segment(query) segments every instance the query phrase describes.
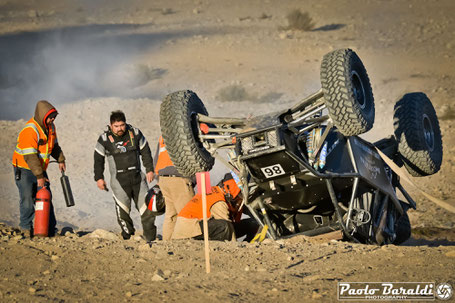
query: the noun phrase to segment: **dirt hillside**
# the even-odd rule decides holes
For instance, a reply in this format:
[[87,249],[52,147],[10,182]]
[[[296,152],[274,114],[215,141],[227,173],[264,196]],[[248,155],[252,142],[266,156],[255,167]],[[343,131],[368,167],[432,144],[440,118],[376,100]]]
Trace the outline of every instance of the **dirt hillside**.
[[[371,80],[376,106],[375,127],[363,137],[373,142],[393,133],[393,105],[406,92],[424,92],[432,100],[438,115],[443,136],[444,157],[441,171],[433,176],[414,180],[426,192],[451,203],[455,186],[455,139],[453,123],[455,116],[455,63],[455,2],[450,0],[430,1],[347,1],[303,1],[235,0],[231,2],[199,0],[152,1],[49,1],[0,0],[0,139],[3,143],[0,147],[0,273],[0,300],[5,302],[44,301],[174,301],[182,299],[193,301],[336,301],[336,283],[344,281],[423,281],[448,282],[455,288],[454,269],[455,215],[437,207],[409,188],[419,207],[410,213],[414,237],[403,246],[379,247],[300,237],[257,245],[245,243],[212,243],[213,274],[205,276],[202,244],[195,241],[157,242],[149,249],[140,239],[120,241],[111,194],[98,190],[93,179],[93,149],[97,138],[108,122],[109,112],[118,109],[124,110],[130,123],[142,130],[154,151],[159,134],[159,105],[165,94],[182,89],[191,89],[200,96],[212,116],[244,116],[261,114],[288,107],[320,88],[319,72],[322,55],[339,48],[353,48],[362,59]],[[59,140],[68,160],[68,172],[76,202],[76,207],[65,208],[55,163],[49,169],[59,230],[67,235],[49,239],[24,239],[13,230],[19,223],[18,193],[14,182],[10,160],[18,133],[33,112],[36,100],[47,99],[56,106],[60,114],[56,121]],[[305,30],[293,29],[295,23],[286,16],[295,9],[308,13],[311,19]],[[218,180],[224,171],[220,164],[212,172],[212,180]],[[133,210],[135,222],[139,222],[137,212]]]

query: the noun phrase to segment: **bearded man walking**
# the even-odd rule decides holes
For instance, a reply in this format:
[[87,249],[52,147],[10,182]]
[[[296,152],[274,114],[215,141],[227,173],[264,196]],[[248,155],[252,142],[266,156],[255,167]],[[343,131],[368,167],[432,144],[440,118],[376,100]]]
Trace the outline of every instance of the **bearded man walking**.
[[[121,233],[124,240],[129,239],[135,232],[133,222],[130,216],[131,206],[131,200],[134,200],[135,205],[140,214],[145,240],[150,243],[156,239],[156,235],[155,216],[149,208],[145,200],[148,190],[147,182],[151,182],[154,178],[153,167],[153,161],[148,143],[140,130],[127,123],[125,115],[122,111],[113,111],[110,116],[110,124],[107,130],[101,134],[96,144],[94,155],[94,178],[100,190],[108,190],[104,178],[105,158],[108,162],[110,174],[110,186],[113,192],[118,223],[123,231]],[[141,157],[146,170],[146,175],[141,170]]]

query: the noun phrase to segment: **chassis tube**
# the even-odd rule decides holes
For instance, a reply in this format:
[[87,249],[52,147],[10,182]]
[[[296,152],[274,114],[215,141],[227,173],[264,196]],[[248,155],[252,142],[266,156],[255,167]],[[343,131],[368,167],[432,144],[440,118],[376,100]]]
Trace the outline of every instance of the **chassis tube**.
[[231,138],[231,135],[199,135],[199,138],[204,139],[227,139]]
[[398,182],[397,187],[401,192],[406,199],[410,204],[413,209],[416,209],[416,203],[408,193],[403,187],[400,182]]
[[[352,220],[351,219],[353,208],[354,201],[357,195],[357,191],[359,183],[359,178],[354,178],[354,179],[351,198],[349,204],[348,213],[346,223],[347,228],[349,228],[349,225]],[[355,232],[355,229],[354,230]]]
[[310,104],[322,97],[323,97],[323,94],[322,89],[321,89],[316,92],[302,100],[296,104],[290,109],[291,113],[294,113],[303,109]]
[[[254,219],[262,226],[260,227],[264,227],[264,224],[260,219],[256,211],[250,204],[246,204],[246,205]],[[268,231],[267,232],[268,234]]]
[[209,133],[213,132],[228,133],[239,133],[243,130],[240,128],[222,128],[217,127],[213,128],[209,128],[208,131]]
[[325,142],[325,140],[333,126],[333,122],[329,121],[325,130],[319,141],[321,141],[320,142],[310,158],[314,161],[318,155],[322,147]]
[[315,114],[316,113],[321,111],[326,108],[326,105],[322,102],[316,102],[316,103],[312,105],[307,109],[303,111],[294,114],[293,113],[291,117],[293,121],[291,122],[289,121],[291,125],[301,124],[301,122],[305,121],[306,118]]
[[343,218],[342,218],[335,192],[332,185],[331,180],[327,179],[325,179],[328,191],[331,198],[332,203],[335,209],[336,214],[340,225],[343,232],[349,239],[355,242],[359,242],[349,233],[348,232],[346,226],[343,222]]
[[246,119],[240,118],[232,118],[214,117],[210,117],[205,115],[199,114],[197,114],[199,123],[200,122],[202,122],[214,124],[224,124],[241,125],[245,125],[246,123]]
[[[259,198],[258,203],[261,209],[262,214],[264,217],[266,223],[269,227],[267,232],[271,237],[274,240],[278,239],[277,238],[277,236],[275,230],[274,230],[269,217],[263,203],[261,198]],[[269,233],[270,230],[270,235]]]
[[375,190],[374,199],[370,208],[371,217],[371,222],[369,230],[369,237],[373,238],[374,236],[374,231],[373,226],[375,226],[376,222],[374,222],[374,221],[377,216],[378,212],[379,200],[380,194],[380,190],[378,189]]
[[311,124],[299,130],[298,133],[301,134],[312,129],[320,126],[321,124],[322,126],[322,122],[326,121],[330,118],[328,116],[324,116],[322,117],[324,121],[319,121],[312,123],[314,122],[309,122],[313,124]]
[[[255,209],[248,204],[246,204],[251,214],[255,220],[259,223],[262,228],[264,227],[264,224],[260,219]],[[272,238],[272,239],[276,240],[276,238],[273,238],[272,234],[271,233],[272,228],[271,227],[267,229],[267,233],[268,237]]]

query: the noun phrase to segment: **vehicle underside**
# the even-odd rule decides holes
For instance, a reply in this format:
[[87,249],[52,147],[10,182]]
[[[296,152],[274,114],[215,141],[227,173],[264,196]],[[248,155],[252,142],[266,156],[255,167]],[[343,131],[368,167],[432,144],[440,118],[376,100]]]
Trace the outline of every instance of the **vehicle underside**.
[[[372,128],[375,114],[373,95],[366,71],[358,56],[351,50],[342,48],[324,56],[321,67],[321,81],[322,89],[300,101],[290,109],[251,118],[226,118],[209,116],[202,102],[193,91],[181,91],[169,94],[162,103],[160,117],[162,134],[173,163],[183,175],[190,176],[201,171],[209,171],[216,160],[222,162],[233,175],[242,190],[244,211],[261,225],[267,227],[267,235],[273,240],[298,234],[315,235],[340,229],[347,240],[364,243],[389,244],[400,244],[409,238],[411,230],[407,210],[416,207],[416,203],[401,185],[398,175],[385,163],[383,157],[388,157],[399,166],[405,166],[410,174],[416,177],[431,175],[439,171],[442,160],[442,139],[436,114],[430,100],[422,93],[410,93],[403,96],[395,105],[394,120],[395,134],[371,144],[358,136]],[[398,198],[397,192],[404,198]]]

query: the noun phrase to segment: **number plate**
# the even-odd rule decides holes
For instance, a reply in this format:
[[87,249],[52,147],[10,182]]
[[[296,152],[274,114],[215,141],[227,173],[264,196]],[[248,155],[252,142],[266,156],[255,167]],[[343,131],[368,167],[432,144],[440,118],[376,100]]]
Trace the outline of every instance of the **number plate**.
[[261,168],[261,170],[266,178],[270,178],[281,175],[285,174],[285,172],[280,164],[277,164],[273,165]]

